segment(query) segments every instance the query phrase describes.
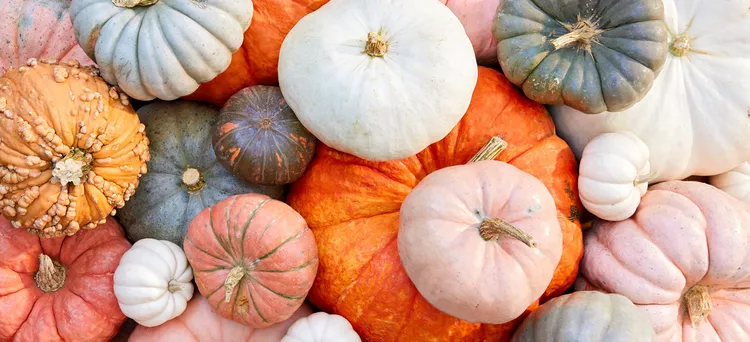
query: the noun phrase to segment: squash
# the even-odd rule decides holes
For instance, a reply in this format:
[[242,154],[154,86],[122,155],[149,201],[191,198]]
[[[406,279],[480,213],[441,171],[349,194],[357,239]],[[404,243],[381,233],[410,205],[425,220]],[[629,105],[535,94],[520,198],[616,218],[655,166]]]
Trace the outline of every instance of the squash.
[[233,95],[222,109],[213,133],[213,145],[218,161],[234,175],[248,182],[269,185],[290,183],[300,178],[313,156],[316,139],[299,121],[284,99],[279,88],[270,86],[252,86],[244,89]]
[[142,326],[136,327],[128,341],[133,342],[273,342],[281,340],[289,327],[298,319],[310,315],[313,311],[311,307],[305,303],[286,321],[261,329],[255,329],[224,318],[214,312],[207,300],[197,293],[192,300],[188,303],[187,308],[182,315],[157,327],[150,328]]
[[545,186],[539,180],[511,165],[494,160],[507,143],[496,136],[468,164],[444,168],[427,175],[405,198],[400,210],[398,238],[398,252],[405,271],[421,295],[434,307],[451,316],[470,322],[496,324],[506,323],[517,318],[544,293],[551,280],[562,253],[562,237],[554,200]]
[[497,42],[493,35],[493,25],[497,10],[500,0],[439,0],[443,3],[454,13],[464,26],[466,32],[472,43],[477,60],[480,65],[492,66],[498,64],[497,55]]
[[127,97],[105,83],[91,67],[79,67],[77,60],[58,65],[56,61],[30,59],[26,65],[8,71],[0,80],[0,183],[0,208],[4,216],[11,221],[14,227],[27,229],[44,237],[70,236],[82,229],[92,229],[101,224],[134,194],[141,176],[147,172],[146,162],[150,159],[148,140],[144,133],[144,126],[130,106]]
[[146,101],[154,99],[171,100],[193,93],[200,84],[210,81],[229,66],[232,54],[242,45],[244,31],[249,27],[253,13],[253,1],[237,1],[206,0],[198,1],[165,0],[73,0],[70,11],[77,41],[89,57],[96,61],[101,69],[102,77],[111,84],[116,84],[133,98]]
[[84,66],[93,64],[74,39],[72,23],[68,11],[70,0],[6,0],[0,4],[0,41],[4,43],[0,47],[0,77],[8,68],[22,66],[28,59],[44,57],[67,62],[73,60],[79,60]]
[[299,21],[284,40],[279,56],[279,82],[284,97],[303,125],[322,142],[335,149],[369,160],[392,160],[410,157],[447,135],[467,110],[477,81],[476,63],[471,44],[460,22],[446,7],[434,0],[418,0],[395,2],[387,0],[334,0]]
[[131,240],[135,241],[145,238],[170,241],[182,247],[190,221],[202,210],[217,203],[223,199],[236,194],[256,192],[263,193],[276,198],[282,198],[284,189],[277,186],[266,186],[246,184],[235,178],[217,162],[211,143],[211,135],[219,110],[213,106],[186,101],[153,102],[137,110],[146,125],[146,133],[151,140],[152,161],[148,164],[153,172],[142,177],[140,191],[131,200],[126,207],[118,211],[118,216]]
[[735,168],[725,173],[719,175],[713,176],[709,178],[709,183],[746,203],[750,204],[750,162],[746,162],[741,164]]
[[707,184],[695,182],[669,181],[654,186],[647,192],[634,216],[622,222],[597,222],[585,235],[585,252],[581,265],[581,274],[575,285],[577,290],[596,290],[624,295],[647,313],[657,335],[654,341],[750,341],[750,329],[744,317],[750,317],[750,270],[750,249],[747,244],[750,234],[750,206]]
[[486,68],[478,68],[479,77],[471,105],[464,117],[446,138],[412,157],[392,162],[369,162],[319,144],[312,162],[301,179],[291,185],[287,203],[304,217],[315,235],[320,261],[317,277],[308,297],[312,304],[327,312],[340,315],[347,319],[365,341],[462,341],[509,340],[521,319],[501,325],[472,324],[447,315],[432,306],[421,296],[403,268],[398,252],[399,211],[405,198],[424,177],[437,170],[454,165],[464,164],[494,136],[500,135],[509,145],[498,158],[539,179],[548,189],[555,201],[563,239],[563,252],[550,284],[539,300],[543,302],[564,292],[575,280],[579,260],[583,252],[579,216],[584,211],[578,202],[576,160],[564,142],[554,135],[554,126],[544,107],[527,99],[499,72]]
[[71,237],[43,239],[22,229],[14,229],[9,221],[0,217],[0,296],[0,315],[2,319],[0,326],[0,341],[81,341],[102,342],[111,340],[126,317],[120,312],[113,289],[113,274],[121,256],[129,249],[130,243],[125,239],[122,229],[114,219],[109,218],[95,230],[83,231]]
[[323,312],[317,312],[305,317],[300,318],[290,326],[286,334],[279,342],[326,342],[330,341],[343,342],[361,342],[360,338],[346,319],[338,315],[333,315]]
[[512,342],[563,341],[592,342],[652,342],[655,334],[648,317],[641,311],[626,297],[616,294],[605,294],[593,291],[580,291],[558,297],[553,299],[541,306],[528,317],[524,321],[514,335]]
[[666,24],[670,33],[669,40],[670,52],[663,70],[646,97],[628,110],[618,113],[603,113],[592,117],[563,106],[551,109],[558,131],[579,157],[586,143],[601,133],[626,130],[635,133],[649,148],[651,168],[660,172],[653,182],[683,179],[691,175],[708,176],[723,173],[750,159],[750,146],[747,142],[750,135],[750,119],[747,112],[750,107],[750,77],[750,46],[747,42],[746,32],[750,32],[750,17],[747,3],[742,1],[712,2],[664,0]]
[[648,187],[648,182],[656,176],[657,172],[651,172],[648,147],[635,135],[630,132],[604,133],[591,140],[584,150],[580,161],[578,186],[581,202],[587,210],[602,219],[612,221],[621,221],[633,215]]
[[194,292],[192,268],[188,265],[186,257],[181,248],[172,242],[152,239],[143,239],[136,242],[122,257],[114,275],[114,290],[120,309],[126,316],[135,320],[138,324],[149,327],[157,326],[182,314]]
[[534,101],[544,104],[569,106],[588,114],[596,114],[605,111],[619,112],[627,109],[642,99],[650,89],[666,59],[668,34],[664,24],[664,9],[661,0],[610,0],[598,1],[586,0],[568,1],[562,4],[555,0],[503,0],[498,9],[493,32],[497,42],[497,56],[503,71],[510,81],[522,88],[525,94]]
[[186,256],[193,267],[198,288],[217,312],[224,317],[255,328],[266,327],[286,320],[301,306],[315,278],[318,266],[318,255],[314,237],[303,218],[284,203],[259,194],[248,194],[229,197],[202,211],[191,223],[184,243]]

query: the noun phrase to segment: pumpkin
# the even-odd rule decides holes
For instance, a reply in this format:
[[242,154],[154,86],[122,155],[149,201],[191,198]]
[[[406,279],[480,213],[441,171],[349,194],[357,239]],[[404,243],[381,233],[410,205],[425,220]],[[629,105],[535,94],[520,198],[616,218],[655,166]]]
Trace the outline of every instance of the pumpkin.
[[434,0],[417,0],[397,2],[386,0],[334,0],[299,21],[284,40],[279,56],[279,81],[284,97],[303,125],[322,142],[335,149],[369,160],[393,160],[411,156],[446,136],[467,110],[477,81],[476,63],[471,44],[459,21],[446,7]]
[[281,342],[326,342],[330,341],[343,342],[361,342],[360,338],[346,319],[338,315],[333,315],[323,312],[317,312],[305,317],[300,318],[291,325],[287,331],[286,335],[281,339]]
[[85,231],[70,237],[43,239],[22,229],[14,229],[8,220],[0,217],[0,315],[2,319],[0,326],[0,341],[110,341],[126,318],[120,311],[113,290],[113,274],[121,256],[129,249],[130,243],[125,239],[122,229],[114,219],[109,218],[98,229]]
[[746,203],[750,204],[750,162],[746,162],[741,164],[735,168],[725,173],[719,175],[713,176],[709,178],[709,183]]
[[73,0],[70,11],[75,31],[75,37],[87,55],[96,61],[101,69],[102,77],[111,84],[116,84],[132,97],[139,100],[151,100],[155,98],[171,100],[190,94],[196,90],[200,84],[211,80],[228,67],[232,55],[242,44],[244,31],[249,27],[253,12],[253,1],[226,1],[214,0],[192,1],[168,0]]
[[289,327],[298,319],[309,315],[313,312],[311,307],[305,303],[286,321],[261,329],[255,329],[226,319],[215,313],[207,300],[197,293],[192,300],[188,303],[187,308],[182,315],[157,327],[150,328],[142,326],[136,327],[128,341],[133,342],[246,342],[273,342],[281,340]]
[[[427,175],[405,198],[400,210],[398,238],[398,252],[405,271],[423,297],[437,309],[451,316],[471,322],[498,324],[506,323],[517,318],[544,293],[551,280],[562,253],[562,237],[554,200],[545,186],[539,180],[511,165],[494,160],[507,143],[498,138],[494,138],[472,159],[470,164],[447,167]],[[528,284],[519,288],[516,284]]]
[[634,216],[624,221],[616,222],[597,222],[585,235],[585,252],[581,265],[580,277],[576,283],[576,289],[622,294],[648,314],[657,335],[655,341],[750,341],[750,330],[744,317],[750,317],[750,308],[746,303],[750,302],[750,250],[747,245],[750,234],[750,206],[707,184],[695,182],[670,181],[655,185],[647,192]]
[[551,109],[559,133],[570,145],[578,157],[589,140],[602,133],[626,130],[635,133],[649,148],[651,168],[660,172],[653,182],[683,179],[691,175],[708,176],[723,173],[750,159],[750,146],[747,142],[750,135],[750,119],[747,112],[750,104],[750,62],[750,45],[745,32],[750,32],[750,18],[747,1],[704,2],[664,0],[665,20],[668,28],[670,53],[660,76],[644,99],[629,109],[619,113],[603,113],[592,117],[563,106]]
[[614,0],[596,1],[588,0],[568,1],[561,5],[557,0],[503,0],[498,9],[493,32],[497,42],[497,56],[503,71],[510,81],[522,88],[525,94],[534,101],[545,104],[569,106],[588,114],[596,114],[605,111],[622,111],[632,106],[643,98],[649,90],[666,59],[667,49],[666,43],[668,34],[664,24],[664,9],[661,0]]
[[0,48],[0,76],[10,67],[23,65],[28,59],[44,57],[64,61],[78,60],[85,65],[93,64],[75,41],[72,24],[68,11],[70,0],[5,0],[0,6],[0,41],[5,42]]
[[656,172],[651,172],[650,168],[648,147],[634,134],[630,132],[625,131],[614,133],[606,133],[598,136],[589,142],[583,152],[580,163],[578,184],[581,201],[587,210],[602,219],[612,221],[620,221],[632,216],[638,206],[641,197],[646,193],[649,181],[656,176]]
[[150,238],[170,241],[182,247],[190,221],[202,210],[230,196],[243,193],[260,192],[276,198],[283,196],[283,188],[275,186],[266,186],[246,184],[235,178],[217,162],[211,143],[211,135],[219,110],[213,106],[186,101],[154,102],[140,108],[138,112],[146,125],[146,133],[151,140],[152,161],[148,164],[153,172],[142,177],[140,190],[125,207],[118,212],[118,217],[125,228],[128,236],[132,240]]
[[439,0],[443,3],[454,13],[464,26],[466,32],[472,43],[478,63],[482,65],[493,65],[497,64],[497,44],[492,31],[495,17],[500,0]]
[[0,207],[4,216],[11,221],[14,227],[28,229],[44,237],[70,236],[82,229],[92,229],[101,224],[133,195],[139,183],[138,178],[147,171],[146,163],[150,157],[143,124],[129,105],[128,98],[96,76],[97,71],[89,67],[80,67],[75,60],[62,65],[54,61],[30,59],[25,66],[9,70],[0,80],[0,191]]
[[301,306],[314,280],[318,266],[318,256],[314,237],[301,216],[284,203],[259,194],[247,194],[230,197],[203,211],[191,222],[184,244],[186,256],[194,269],[196,282],[199,290],[221,316],[255,328],[266,327],[286,320]]
[[186,257],[181,248],[172,242],[152,239],[143,239],[136,242],[122,257],[114,275],[114,290],[121,310],[126,316],[135,320],[138,324],[149,327],[157,326],[182,314],[194,292],[192,268],[188,265]]
[[558,297],[553,299],[541,306],[528,317],[524,321],[514,335],[512,342],[561,341],[594,342],[652,342],[655,334],[648,317],[633,304],[629,299],[617,294],[605,294],[593,291],[580,291]]
[[540,301],[562,294],[574,281],[582,251],[579,217],[582,211],[577,194],[577,166],[573,155],[564,142],[554,135],[554,126],[544,107],[527,99],[500,73],[488,68],[478,68],[479,77],[472,103],[464,117],[446,138],[412,157],[391,162],[369,162],[319,144],[312,162],[301,179],[292,185],[286,202],[304,217],[315,235],[320,261],[317,277],[308,297],[312,304],[327,312],[340,315],[347,319],[364,340],[386,341],[423,341],[428,340],[461,341],[509,340],[521,319],[501,325],[472,324],[442,313],[427,302],[410,280],[401,263],[398,252],[399,212],[405,198],[425,176],[442,168],[467,163],[493,136],[500,135],[509,144],[497,160],[509,163],[540,180],[554,197],[562,233],[563,253],[552,279]]
[[222,109],[213,133],[213,145],[218,161],[235,175],[248,182],[273,185],[290,183],[300,178],[313,156],[316,139],[299,121],[284,99],[278,87],[266,86],[252,86],[244,89],[233,95]]

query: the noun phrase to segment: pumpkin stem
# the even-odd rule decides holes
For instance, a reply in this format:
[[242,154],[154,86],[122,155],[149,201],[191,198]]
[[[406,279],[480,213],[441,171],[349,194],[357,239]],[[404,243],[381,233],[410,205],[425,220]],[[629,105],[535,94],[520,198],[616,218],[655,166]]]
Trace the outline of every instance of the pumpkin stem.
[[52,173],[53,181],[59,181],[63,187],[70,183],[72,183],[77,186],[81,184],[81,182],[91,169],[91,162],[93,161],[93,157],[88,153],[80,149],[74,148],[63,158],[55,162]]
[[707,286],[699,285],[695,285],[685,293],[684,298],[688,313],[693,324],[706,320],[712,309],[712,305]]
[[468,163],[472,163],[487,160],[493,160],[508,147],[508,143],[499,136],[493,136],[487,144],[480,149],[469,161]]
[[142,6],[143,7],[152,5],[159,1],[160,0],[112,0],[112,2],[115,6],[123,8],[133,8],[138,6]]
[[648,183],[654,179],[655,179],[658,173],[657,171],[652,171],[644,175],[639,176],[633,181],[634,186],[637,186],[641,184]]
[[196,169],[192,168],[188,168],[182,175],[182,181],[184,185],[188,188],[188,190],[193,192],[201,190],[205,186],[205,182],[201,173]]
[[573,24],[562,24],[569,32],[551,41],[556,50],[569,46],[576,43],[587,51],[590,51],[591,45],[595,38],[605,30],[596,29],[596,23],[589,19],[581,19],[579,16],[577,23]]
[[44,254],[39,254],[39,268],[35,276],[35,280],[38,288],[44,292],[55,292],[64,286],[66,278],[66,269],[58,262],[53,260],[48,256]]
[[225,291],[225,302],[229,302],[234,289],[243,277],[245,273],[245,269],[240,266],[236,266],[230,270],[229,274],[227,278],[224,283]]
[[368,37],[365,48],[365,53],[372,57],[384,57],[388,50],[388,43],[380,34],[373,32],[368,33]]
[[168,286],[168,290],[170,293],[174,293],[183,289],[184,285],[178,282],[174,279],[173,279],[169,281]]
[[536,248],[537,244],[532,236],[504,220],[500,218],[485,218],[481,223],[479,227],[479,235],[486,241],[496,241],[503,235],[507,235],[516,239],[522,242],[531,248]]
[[673,55],[677,57],[682,57],[686,55],[690,51],[691,47],[691,39],[686,34],[682,34],[673,40],[670,44],[669,48],[669,52]]

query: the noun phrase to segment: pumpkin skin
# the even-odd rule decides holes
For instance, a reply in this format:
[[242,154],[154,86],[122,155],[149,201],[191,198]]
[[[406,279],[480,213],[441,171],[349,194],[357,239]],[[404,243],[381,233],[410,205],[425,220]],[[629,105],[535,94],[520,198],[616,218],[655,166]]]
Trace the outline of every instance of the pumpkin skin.
[[128,98],[96,76],[97,71],[89,67],[80,68],[76,61],[58,65],[50,61],[30,59],[26,66],[10,70],[0,79],[0,156],[0,206],[3,214],[15,227],[28,229],[45,237],[71,236],[81,229],[92,229],[102,223],[132,196],[139,184],[139,177],[147,172],[146,162],[150,159],[148,147],[149,141],[144,132],[145,128],[129,104]]
[[[190,221],[203,210],[230,196],[243,193],[262,193],[277,199],[282,197],[284,188],[276,186],[248,185],[235,178],[217,162],[211,143],[211,135],[219,110],[213,106],[186,101],[155,102],[140,108],[138,112],[146,126],[146,134],[150,137],[152,158],[148,165],[153,168],[153,172],[141,178],[141,185],[139,193],[131,199],[127,206],[118,212],[118,217],[125,228],[129,238],[134,241],[146,238],[170,241],[182,247]],[[198,177],[194,183],[188,184],[192,179],[185,179],[191,169],[197,171]]]
[[713,176],[709,178],[709,183],[746,203],[750,204],[750,163],[746,162],[725,173],[719,175]]
[[488,66],[497,64],[497,42],[492,34],[494,20],[500,0],[439,0],[443,3],[454,13],[464,26],[466,32],[472,43],[478,64]]
[[270,86],[252,86],[244,89],[232,96],[222,109],[213,133],[213,147],[219,162],[233,174],[250,183],[277,185],[290,183],[300,178],[314,154],[316,138],[301,124],[283,97],[279,88]]
[[433,307],[421,296],[404,271],[398,255],[397,240],[400,208],[405,197],[426,175],[441,168],[465,163],[494,136],[499,135],[510,144],[497,160],[508,162],[542,181],[554,197],[563,236],[563,253],[552,280],[540,300],[544,301],[563,293],[574,281],[582,251],[581,232],[578,218],[582,211],[577,194],[577,164],[565,143],[554,135],[554,127],[544,107],[527,99],[497,71],[479,67],[479,78],[470,108],[461,121],[446,138],[413,157],[393,162],[368,162],[319,144],[314,159],[303,177],[291,186],[287,202],[305,218],[316,238],[320,260],[320,268],[308,298],[315,306],[346,318],[364,340],[395,341],[447,340],[456,341],[508,340],[521,319],[501,325],[472,324],[442,313]]
[[[122,229],[114,219],[109,218],[95,230],[83,231],[73,236],[50,239],[42,239],[21,229],[14,229],[6,219],[0,217],[0,297],[0,313],[3,323],[0,327],[0,341],[110,341],[126,318],[120,311],[113,290],[113,274],[121,256],[129,249],[130,243],[125,239]],[[54,281],[45,281],[37,277],[41,258],[52,261],[55,269]]]
[[585,235],[585,252],[581,265],[581,274],[575,285],[577,290],[597,290],[608,293],[618,293],[628,298],[648,315],[657,335],[655,341],[703,342],[708,341],[750,341],[750,328],[743,319],[750,316],[750,308],[746,303],[750,302],[750,249],[747,242],[750,235],[750,206],[707,184],[695,182],[670,181],[655,185],[647,192],[634,216],[627,220],[619,222],[598,221]]
[[286,320],[301,306],[314,280],[318,266],[318,255],[314,237],[301,216],[284,203],[259,194],[247,194],[230,197],[203,211],[191,222],[184,244],[186,256],[194,269],[196,283],[200,292],[217,312],[224,317],[255,328],[266,327]]
[[306,317],[302,317],[292,324],[287,331],[287,334],[282,338],[280,342],[326,342],[330,341],[343,342],[361,342],[360,338],[346,319],[338,315],[333,315],[323,312],[316,312]]

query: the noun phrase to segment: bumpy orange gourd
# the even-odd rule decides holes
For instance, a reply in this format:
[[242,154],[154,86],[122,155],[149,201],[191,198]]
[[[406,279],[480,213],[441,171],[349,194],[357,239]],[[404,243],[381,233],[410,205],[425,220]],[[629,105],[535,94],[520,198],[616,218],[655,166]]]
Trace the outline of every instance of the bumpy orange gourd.
[[80,228],[93,229],[128,200],[138,185],[138,178],[147,171],[146,163],[150,158],[144,127],[129,104],[128,98],[97,76],[98,70],[80,66],[75,60],[61,65],[51,61],[31,59],[25,65],[8,71],[0,80],[0,211],[17,228],[26,228],[45,237],[56,237],[75,234]]

